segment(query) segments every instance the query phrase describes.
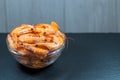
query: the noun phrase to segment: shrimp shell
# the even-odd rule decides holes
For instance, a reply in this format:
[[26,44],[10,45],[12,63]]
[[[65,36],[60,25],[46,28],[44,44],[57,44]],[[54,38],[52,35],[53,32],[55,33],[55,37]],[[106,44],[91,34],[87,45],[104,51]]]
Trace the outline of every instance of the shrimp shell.
[[35,43],[35,39],[34,41],[35,37],[34,39],[35,35],[36,34],[25,34],[18,37],[18,39],[19,41],[29,43]]
[[41,46],[43,45],[44,46],[48,48],[50,52],[51,51],[58,49],[60,46],[59,42],[58,44],[52,43],[36,43],[36,45]]
[[18,39],[22,42],[29,43],[33,43],[44,42],[45,38],[44,36],[39,37],[38,38],[36,34],[26,34],[19,36],[19,38]]
[[50,26],[52,25],[46,24],[39,24],[34,26],[34,31],[37,32],[45,34],[43,33],[46,32],[46,34],[51,34],[55,33],[52,27]]
[[12,37],[8,34],[7,38],[8,40],[8,44],[11,49],[16,50],[16,46],[13,40],[12,41]]
[[30,28],[26,28],[20,31],[18,31],[18,33],[19,35],[27,33],[32,33],[33,31],[33,27],[28,27]]
[[58,31],[58,27],[59,27],[57,23],[53,21],[52,20],[51,25],[52,29],[56,32]]
[[32,53],[30,51],[22,47],[18,47],[20,48],[17,48],[19,54],[20,53],[22,55],[26,55]]
[[49,51],[45,49],[40,48],[30,45],[32,44],[26,44],[25,42],[24,47],[25,48],[33,52],[34,53],[35,53],[46,56],[46,55]]
[[11,33],[11,35],[16,34],[16,36],[20,36],[18,35],[25,33],[32,32],[31,29],[32,27],[33,29],[33,26],[25,24],[21,25],[21,26],[14,29]]

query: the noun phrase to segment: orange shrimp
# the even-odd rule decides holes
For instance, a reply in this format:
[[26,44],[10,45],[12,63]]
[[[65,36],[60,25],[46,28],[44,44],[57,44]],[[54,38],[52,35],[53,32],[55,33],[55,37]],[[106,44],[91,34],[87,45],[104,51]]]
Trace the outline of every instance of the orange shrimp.
[[27,33],[31,33],[34,32],[33,29],[33,27],[28,27],[30,28],[21,29],[23,30],[19,31],[18,32],[19,35]]
[[49,24],[41,24],[43,23],[34,25],[34,27],[43,28],[45,29],[48,28]]
[[59,44],[60,46],[63,42],[63,39],[58,35],[59,36],[53,35],[53,42]]
[[17,48],[19,54],[20,53],[22,55],[26,55],[32,53],[30,51],[22,47],[18,47],[20,48]]
[[29,50],[30,50],[34,53],[41,54],[39,55],[44,55],[45,56],[49,51],[48,50],[36,47],[29,44],[24,44],[24,47]]
[[11,49],[16,50],[16,46],[10,35],[8,34],[7,38],[8,44]]
[[59,31],[57,33],[58,37],[59,36],[64,40],[66,38],[64,33],[63,33]]
[[32,32],[32,30],[33,26],[25,24],[21,25],[21,26],[14,29],[11,33],[12,36],[15,36],[13,35],[18,36],[25,33]]
[[56,32],[57,32],[59,27],[57,23],[53,21],[52,20],[51,25],[52,29]]
[[39,37],[38,38],[36,34],[31,33],[29,34],[25,34],[18,37],[19,41],[29,43],[33,43],[44,42],[45,38],[44,36]]
[[36,43],[36,45],[41,46],[43,45],[44,46],[48,48],[50,52],[51,51],[58,49],[60,47],[59,43],[55,44],[57,43]]
[[50,34],[55,33],[55,32],[51,26],[52,25],[46,24],[39,24],[34,26],[34,31],[40,33],[44,34],[45,31],[46,34]]
[[29,43],[34,43],[35,42],[34,38],[35,40],[34,36],[35,38],[35,34],[25,34],[18,37],[18,39],[19,41]]

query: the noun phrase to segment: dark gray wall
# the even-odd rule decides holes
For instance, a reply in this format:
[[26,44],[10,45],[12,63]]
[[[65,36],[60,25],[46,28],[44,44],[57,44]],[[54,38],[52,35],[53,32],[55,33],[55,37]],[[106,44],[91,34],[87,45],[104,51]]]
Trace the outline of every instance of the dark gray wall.
[[44,23],[49,23],[54,20],[55,21],[60,25],[60,29],[61,29],[65,32],[106,32],[120,32],[120,22],[119,24],[120,18],[120,0],[0,0],[0,32],[8,32],[13,29],[16,25],[19,25],[25,23],[31,24]]

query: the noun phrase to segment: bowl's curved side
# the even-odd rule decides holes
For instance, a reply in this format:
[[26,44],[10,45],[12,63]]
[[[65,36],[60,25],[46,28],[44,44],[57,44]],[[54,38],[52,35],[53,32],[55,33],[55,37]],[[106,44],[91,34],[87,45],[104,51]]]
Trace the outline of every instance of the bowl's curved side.
[[21,64],[25,66],[30,68],[34,68],[37,69],[46,67],[55,62],[61,54],[63,50],[65,47],[66,41],[66,37],[64,33],[65,40],[64,41],[64,42],[61,46],[61,47],[47,54],[47,56],[43,57],[42,57],[39,55],[36,56],[35,53],[31,53],[26,55],[22,55],[18,52],[20,51],[18,51],[11,49],[8,43],[8,41],[6,37],[6,41],[8,49],[13,57]]

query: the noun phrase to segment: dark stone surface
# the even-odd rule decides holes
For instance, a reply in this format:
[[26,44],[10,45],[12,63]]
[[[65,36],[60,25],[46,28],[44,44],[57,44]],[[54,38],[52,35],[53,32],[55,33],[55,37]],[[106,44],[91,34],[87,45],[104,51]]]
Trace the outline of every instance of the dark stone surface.
[[120,80],[120,34],[111,34],[113,33],[107,34],[84,34],[67,34],[68,39],[68,43],[62,54],[57,61],[53,64],[43,69],[30,69],[23,66],[16,61],[11,55],[7,48],[6,43],[6,38],[7,34],[2,34],[1,32],[0,37],[0,80]]

